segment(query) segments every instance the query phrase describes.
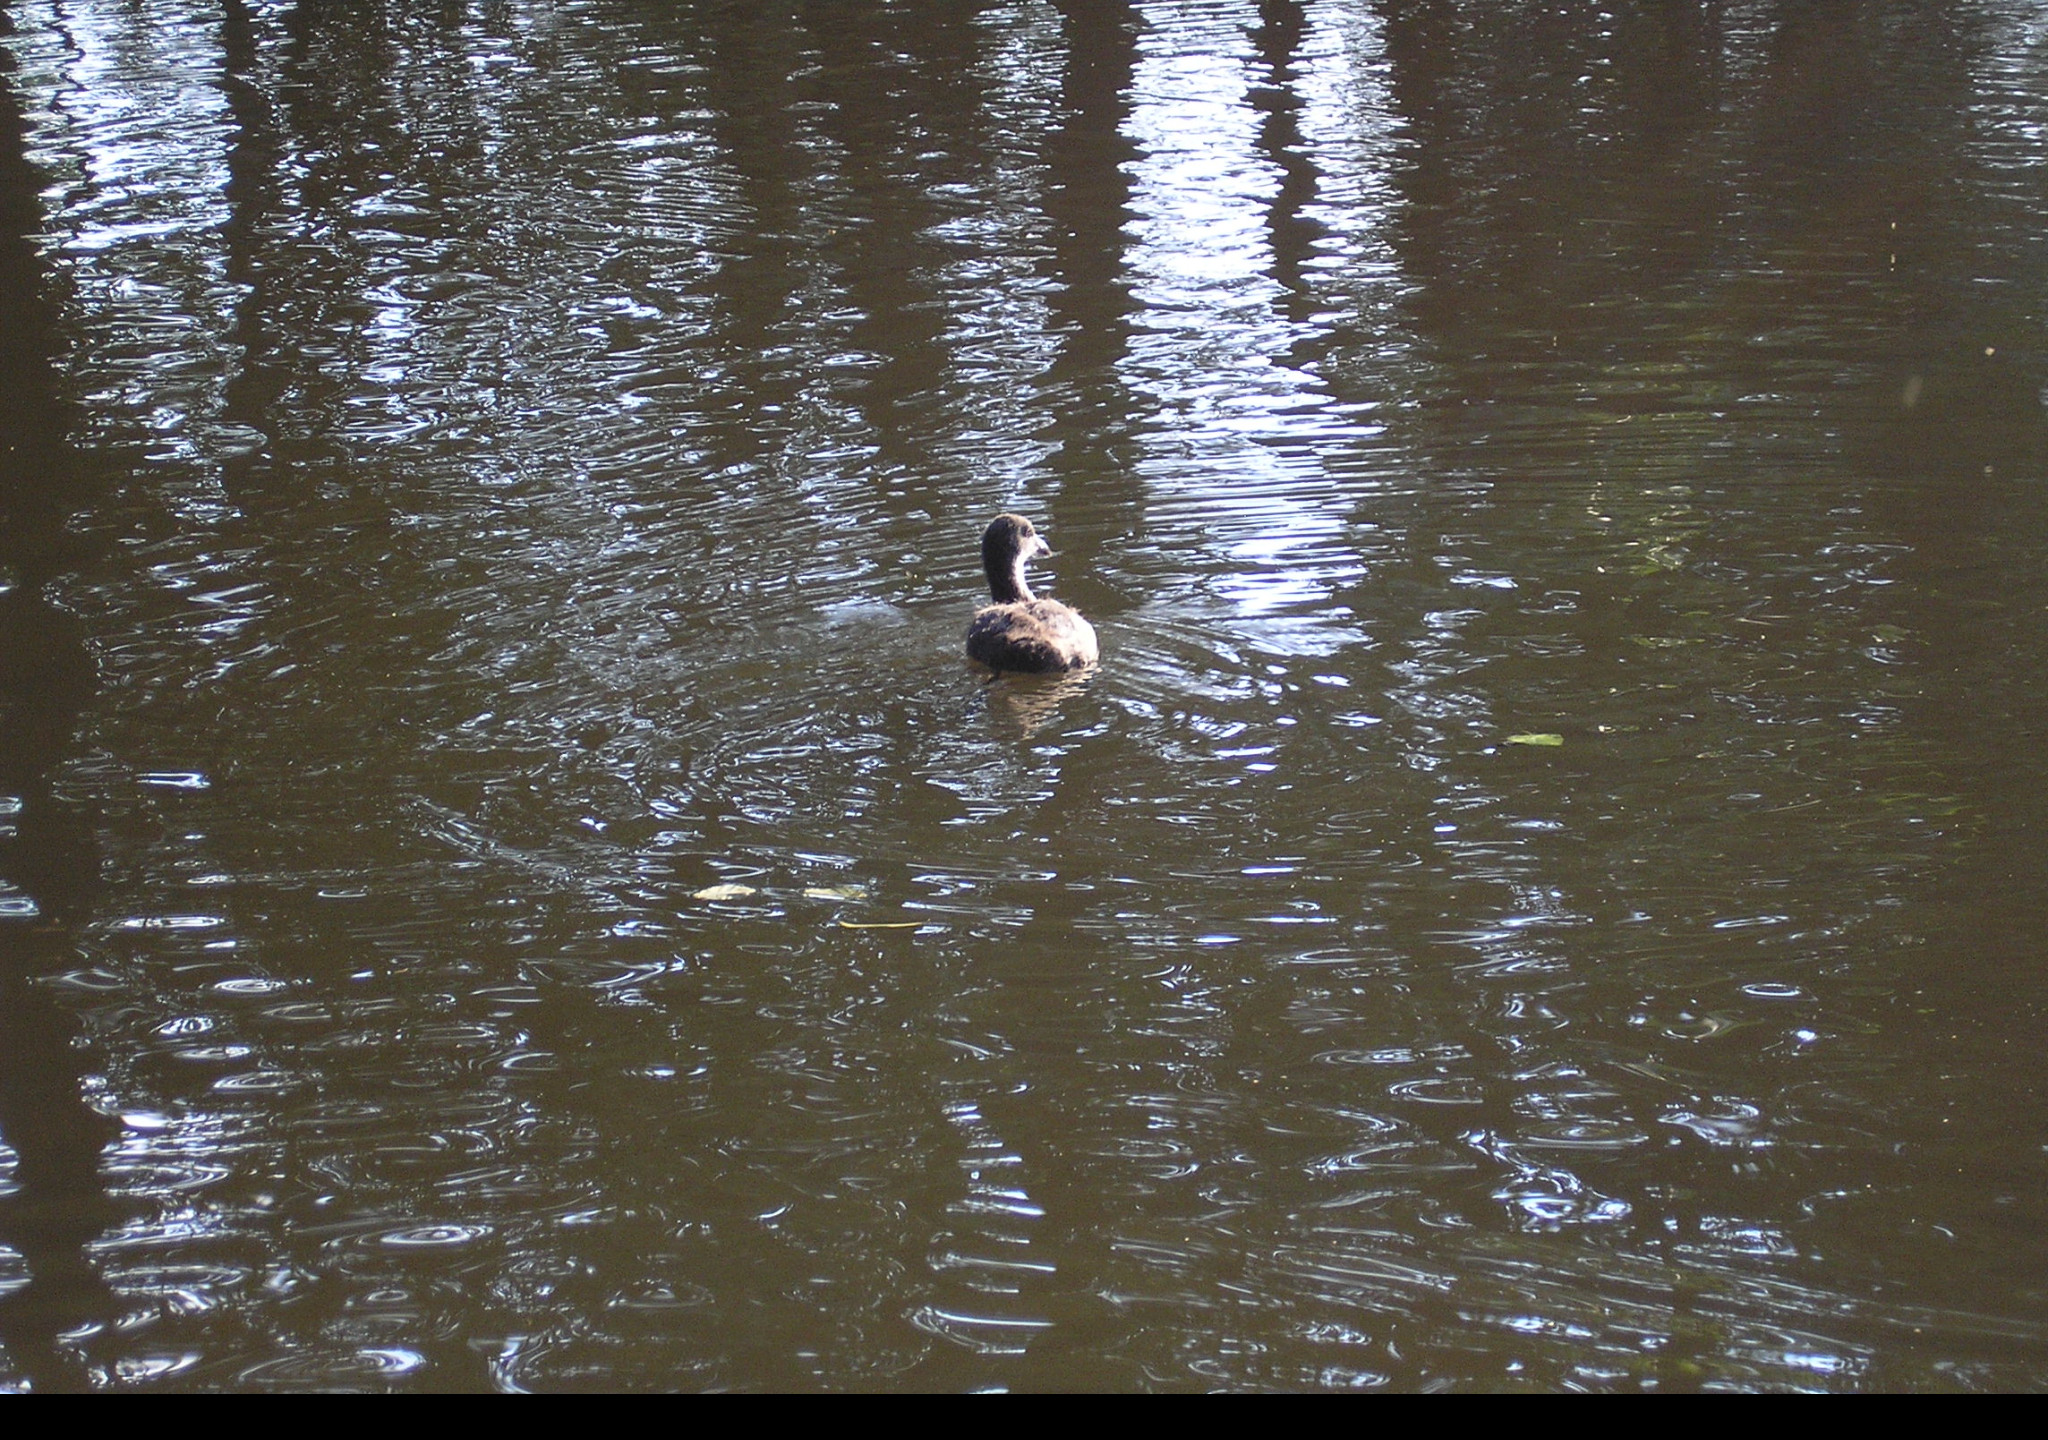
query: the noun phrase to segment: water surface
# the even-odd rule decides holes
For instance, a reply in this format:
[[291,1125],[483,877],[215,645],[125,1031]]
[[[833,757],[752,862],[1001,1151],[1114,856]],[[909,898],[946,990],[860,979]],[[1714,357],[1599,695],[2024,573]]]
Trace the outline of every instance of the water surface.
[[[2041,1107],[2044,761],[2048,11],[2014,0],[1955,5],[1256,3],[897,5],[22,3],[11,6],[0,164],[6,459],[0,471],[0,1379],[18,1388],[203,1389],[2020,1389],[2048,1385],[2048,1128]],[[1051,537],[1050,590],[1095,619],[1106,663],[1076,684],[984,680],[959,657],[983,523],[1012,508]]]

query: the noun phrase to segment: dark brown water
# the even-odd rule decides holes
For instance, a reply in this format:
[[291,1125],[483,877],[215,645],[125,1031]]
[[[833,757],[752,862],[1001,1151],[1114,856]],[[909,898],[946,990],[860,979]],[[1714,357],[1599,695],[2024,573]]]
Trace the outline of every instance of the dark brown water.
[[[2048,1383],[2048,1118],[2042,1100],[2048,619],[2048,12],[2033,4],[1232,4],[20,3],[11,4],[0,143],[0,1379],[14,1388],[2038,1388]],[[982,683],[959,658],[982,524],[1012,508],[1051,536],[1050,588],[1095,618],[1106,663],[1082,684]]]

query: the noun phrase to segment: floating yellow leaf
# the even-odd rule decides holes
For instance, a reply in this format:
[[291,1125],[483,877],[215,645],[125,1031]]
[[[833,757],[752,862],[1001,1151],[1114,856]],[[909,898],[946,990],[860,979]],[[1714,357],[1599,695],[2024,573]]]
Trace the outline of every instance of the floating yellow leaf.
[[806,887],[802,893],[805,898],[817,899],[850,900],[862,898],[866,895],[866,886],[850,884],[835,886],[820,886]]
[[1505,738],[1505,744],[1541,747],[1555,747],[1564,745],[1564,738],[1560,733],[1536,732],[1512,735]]
[[918,929],[923,922],[855,922],[840,920],[836,923],[841,927],[854,930],[897,929]]
[[757,893],[754,887],[733,883],[725,883],[707,887],[694,892],[692,898],[713,901],[733,899]]

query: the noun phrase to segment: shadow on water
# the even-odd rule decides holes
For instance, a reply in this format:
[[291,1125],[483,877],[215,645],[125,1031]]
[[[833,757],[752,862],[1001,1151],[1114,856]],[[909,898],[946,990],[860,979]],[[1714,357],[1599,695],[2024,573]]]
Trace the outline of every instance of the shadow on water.
[[[924,468],[930,434],[952,428],[942,411],[955,388],[947,383],[951,352],[943,342],[950,311],[941,288],[954,247],[945,240],[945,227],[964,213],[941,198],[986,182],[981,170],[993,149],[983,31],[971,6],[914,16],[888,8],[823,6],[813,10],[819,97],[829,101],[819,116],[819,132],[840,162],[833,217],[838,229],[826,246],[831,270],[853,313],[846,335],[849,354],[866,376],[850,397],[874,439],[877,477]],[[877,85],[888,102],[873,103]]]
[[1134,404],[1119,372],[1137,303],[1131,289],[1123,228],[1132,215],[1128,164],[1136,150],[1123,128],[1132,106],[1130,88],[1138,62],[1142,17],[1131,4],[1059,0],[1062,69],[1056,107],[1043,147],[1043,188],[1036,200],[1048,226],[1048,257],[1041,263],[1052,287],[1047,303],[1047,329],[1057,337],[1057,351],[1036,383],[1037,437],[1053,447],[1044,464],[1056,487],[1048,503],[1050,527],[1070,549],[1092,554],[1127,537],[1103,525],[1104,517],[1136,514],[1144,492],[1134,473],[1141,445],[1133,432]]
[[[1253,42],[1265,73],[1256,76],[1250,103],[1262,115],[1258,147],[1281,176],[1268,204],[1266,218],[1273,278],[1280,289],[1284,317],[1297,327],[1310,321],[1317,306],[1306,272],[1317,242],[1329,234],[1329,227],[1312,212],[1322,186],[1316,161],[1305,141],[1300,118],[1305,104],[1298,91],[1299,58],[1308,27],[1308,15],[1302,0],[1260,0]],[[1296,364],[1306,358],[1297,346]]]
[[223,460],[223,479],[230,491],[252,497],[256,478],[273,460],[272,438],[260,428],[270,423],[275,405],[296,379],[274,351],[272,306],[278,289],[271,259],[263,254],[264,227],[279,216],[286,154],[276,108],[259,74],[259,51],[253,22],[244,0],[224,0],[222,15],[223,88],[234,129],[226,160],[228,173],[225,278],[242,288],[231,333],[237,361],[223,394],[223,420],[241,429],[241,442]]
[[121,1127],[86,1103],[82,1088],[89,1055],[77,1047],[78,1019],[43,981],[76,962],[73,938],[94,894],[98,856],[90,817],[56,793],[52,777],[69,753],[76,721],[95,691],[95,672],[80,623],[50,600],[50,581],[80,559],[63,535],[66,519],[88,498],[88,475],[66,440],[70,412],[57,396],[53,363],[58,341],[45,294],[48,279],[28,237],[40,226],[40,177],[25,159],[25,127],[9,67],[0,73],[0,449],[0,808],[0,1016],[0,1135],[17,1157],[12,1192],[0,1200],[0,1240],[21,1254],[28,1278],[0,1298],[0,1341],[35,1391],[86,1389],[91,1379],[80,1353],[91,1349],[90,1333],[114,1320],[118,1306],[87,1254],[92,1241],[122,1216],[100,1185],[100,1157]]

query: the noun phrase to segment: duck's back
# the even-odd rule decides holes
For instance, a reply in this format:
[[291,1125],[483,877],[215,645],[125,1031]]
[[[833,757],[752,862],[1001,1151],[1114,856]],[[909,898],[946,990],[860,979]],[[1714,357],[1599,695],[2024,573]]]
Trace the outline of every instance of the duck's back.
[[1043,673],[1078,669],[1097,663],[1099,652],[1097,637],[1091,624],[1072,608],[1055,601],[1036,599],[986,606],[975,614],[967,635],[966,648],[970,658],[997,670]]

